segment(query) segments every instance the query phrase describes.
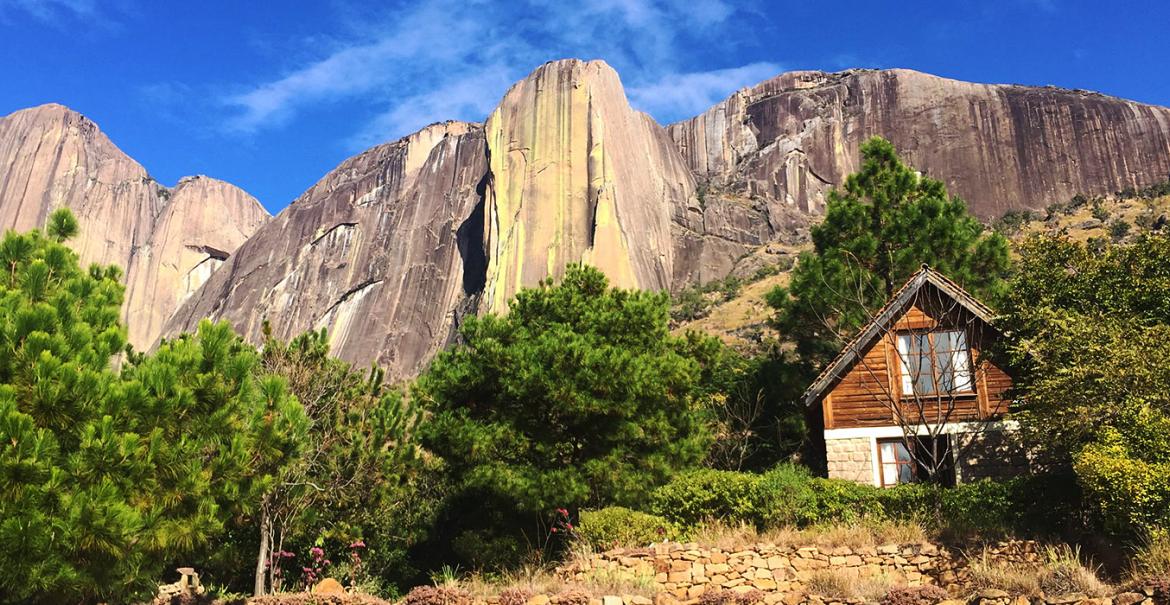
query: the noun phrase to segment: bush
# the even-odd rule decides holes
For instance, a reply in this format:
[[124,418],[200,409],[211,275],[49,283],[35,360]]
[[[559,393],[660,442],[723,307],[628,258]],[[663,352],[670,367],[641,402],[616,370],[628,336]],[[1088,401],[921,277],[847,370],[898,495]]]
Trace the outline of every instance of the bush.
[[1122,219],[1117,219],[1109,223],[1109,229],[1110,235],[1114,241],[1118,241],[1124,238],[1129,232],[1132,226],[1128,222]]
[[933,605],[948,598],[948,593],[943,588],[933,585],[894,588],[881,599],[880,605]]
[[810,520],[811,523],[851,523],[867,518],[879,518],[885,515],[879,499],[882,489],[849,481],[814,478],[810,485],[817,499],[816,517]]
[[761,503],[760,476],[748,473],[703,469],[682,474],[653,492],[651,499],[652,512],[685,527],[694,527],[704,521],[713,519],[746,521],[757,525],[760,521]]
[[644,546],[654,542],[677,539],[678,531],[671,522],[662,517],[615,506],[593,511],[582,511],[577,535],[592,548],[602,550],[623,546]]
[[820,515],[820,505],[816,491],[813,487],[812,477],[806,468],[787,463],[779,465],[761,476],[758,485],[761,507],[758,516],[762,528],[786,526],[805,526],[815,522]]

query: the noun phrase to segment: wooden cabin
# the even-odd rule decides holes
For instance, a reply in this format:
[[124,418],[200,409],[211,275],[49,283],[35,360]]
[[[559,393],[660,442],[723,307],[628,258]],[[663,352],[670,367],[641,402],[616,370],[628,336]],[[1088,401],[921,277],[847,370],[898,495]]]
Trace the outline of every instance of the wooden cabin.
[[943,275],[923,265],[825,369],[803,395],[805,406],[820,405],[828,476],[881,486],[924,480],[927,476],[945,484],[982,478],[1009,476],[1027,468],[1027,458],[1013,423],[1004,419],[1009,403],[1010,374],[983,355],[999,336],[991,310]]

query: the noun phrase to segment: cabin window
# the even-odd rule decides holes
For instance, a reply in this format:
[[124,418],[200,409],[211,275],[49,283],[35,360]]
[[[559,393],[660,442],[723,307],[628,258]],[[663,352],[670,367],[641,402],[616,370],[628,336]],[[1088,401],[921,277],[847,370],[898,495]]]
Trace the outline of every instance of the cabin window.
[[929,395],[968,392],[973,390],[973,379],[970,367],[970,354],[965,330],[941,330],[924,333],[904,333],[897,336],[897,347],[900,359],[902,393],[907,394]]
[[888,487],[903,483],[913,482],[915,477],[915,463],[905,440],[900,438],[878,440],[878,453],[880,469],[881,487]]
[[[908,438],[877,439],[880,486],[889,487],[899,484],[926,481],[931,481],[947,487],[954,486],[956,477],[949,438],[945,435],[934,438],[924,436]],[[940,463],[934,464],[936,456]],[[933,479],[929,469],[933,469]]]

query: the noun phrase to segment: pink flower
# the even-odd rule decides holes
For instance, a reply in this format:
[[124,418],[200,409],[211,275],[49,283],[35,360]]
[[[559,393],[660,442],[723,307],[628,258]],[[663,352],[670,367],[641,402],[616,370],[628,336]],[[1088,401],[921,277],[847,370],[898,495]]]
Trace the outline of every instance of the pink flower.
[[557,528],[553,527],[551,530],[552,533],[556,533],[558,531]]
[[352,543],[348,546],[352,549],[359,548],[363,548],[367,547],[363,540],[360,539]]

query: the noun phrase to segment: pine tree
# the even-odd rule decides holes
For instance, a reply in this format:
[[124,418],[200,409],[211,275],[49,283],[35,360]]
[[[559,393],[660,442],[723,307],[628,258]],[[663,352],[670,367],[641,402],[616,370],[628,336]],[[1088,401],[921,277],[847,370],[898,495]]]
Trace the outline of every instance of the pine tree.
[[570,266],[559,285],[550,280],[516,295],[507,315],[469,318],[460,331],[463,343],[440,354],[419,381],[414,397],[430,414],[419,431],[424,448],[441,456],[449,473],[452,494],[439,542],[449,543],[470,564],[503,564],[529,546],[539,546],[548,534],[547,524],[554,509],[641,503],[650,490],[678,470],[700,463],[710,440],[700,399],[700,364],[687,354],[695,348],[668,333],[668,300],[664,294],[609,288],[605,275],[590,267]]
[[876,136],[861,144],[862,170],[847,177],[843,186],[830,192],[824,221],[812,229],[814,251],[802,254],[788,287],[769,292],[768,303],[777,311],[774,322],[782,337],[794,343],[802,361],[817,369],[844,346],[840,338],[853,335],[924,262],[981,297],[993,297],[1001,293],[1009,259],[1007,242],[1000,234],[990,233],[967,211],[964,201],[948,194],[943,183],[918,174],[899,159],[892,144]]
[[75,254],[62,243],[77,230],[69,211],[57,211],[50,220],[50,235],[7,233],[0,245],[0,386],[0,545],[0,602],[84,603],[123,602],[150,597],[168,562],[191,555],[217,537],[230,517],[244,512],[248,495],[268,486],[282,463],[294,452],[304,426],[303,413],[279,380],[256,381],[252,374],[257,355],[224,325],[202,324],[197,334],[164,344],[156,355],[136,356],[117,372],[111,361],[126,348],[126,331],[118,321],[123,292],[117,268],[93,266],[82,271]]

